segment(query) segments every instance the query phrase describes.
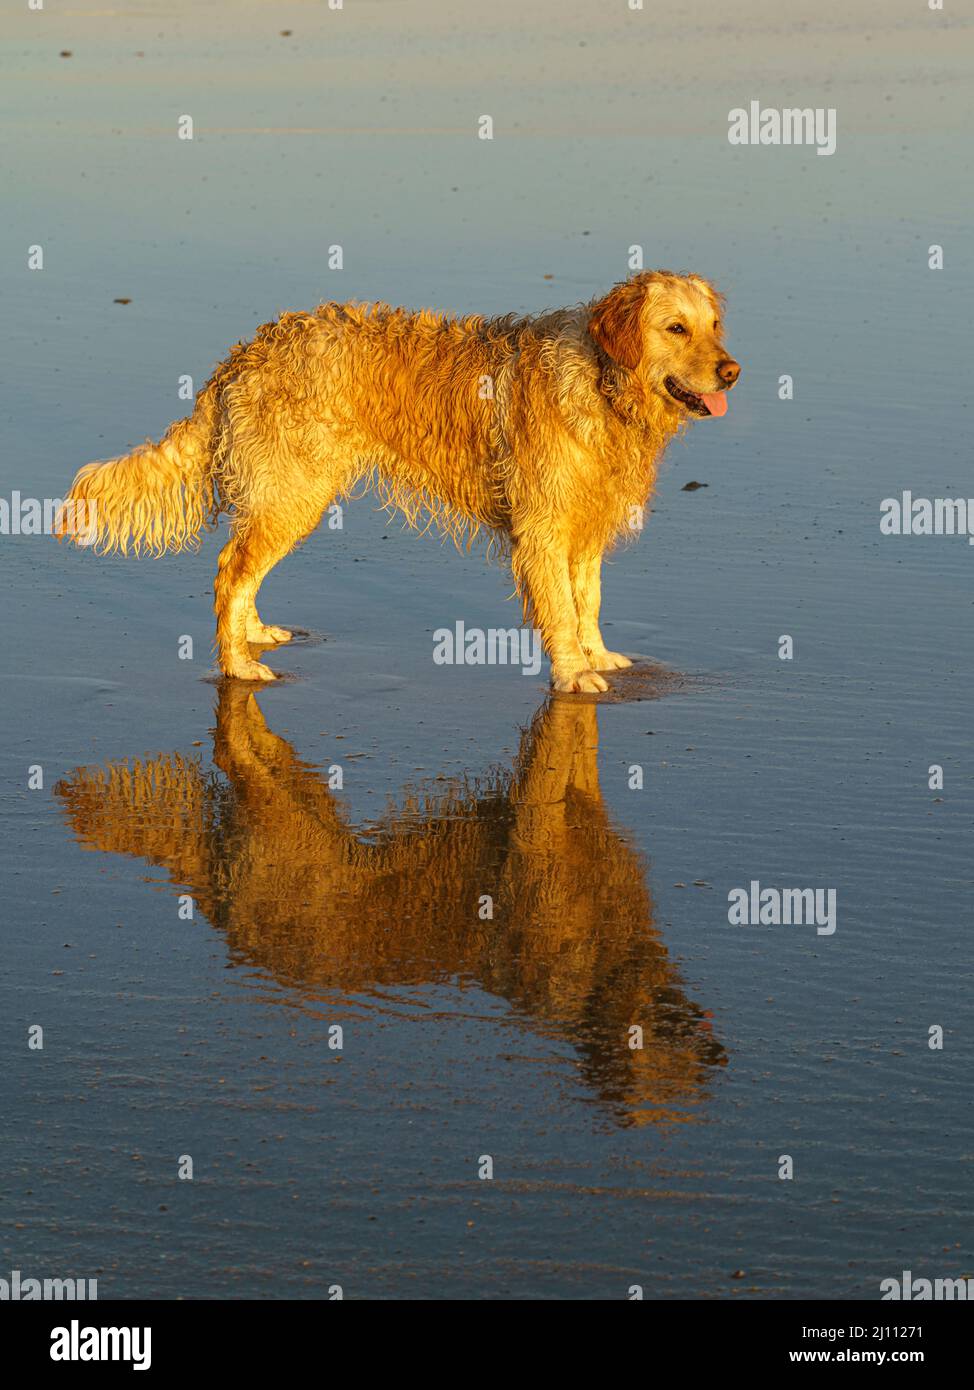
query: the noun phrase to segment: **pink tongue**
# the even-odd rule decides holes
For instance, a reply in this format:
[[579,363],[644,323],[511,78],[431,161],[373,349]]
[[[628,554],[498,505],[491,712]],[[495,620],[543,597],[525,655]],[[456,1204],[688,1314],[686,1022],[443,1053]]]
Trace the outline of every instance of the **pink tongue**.
[[702,394],[701,398],[712,416],[721,417],[726,414],[728,407],[726,393],[721,392],[709,394]]

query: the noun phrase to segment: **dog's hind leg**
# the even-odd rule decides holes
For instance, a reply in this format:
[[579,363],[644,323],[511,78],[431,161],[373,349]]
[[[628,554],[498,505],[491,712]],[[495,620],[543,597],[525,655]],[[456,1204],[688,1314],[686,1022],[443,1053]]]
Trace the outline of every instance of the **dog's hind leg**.
[[578,633],[579,641],[591,667],[597,671],[615,670],[631,666],[631,661],[621,653],[609,651],[605,646],[599,625],[599,616],[601,601],[601,554],[572,556],[569,566],[572,588],[578,619]]
[[249,514],[244,526],[232,537],[220,555],[215,587],[215,606],[217,617],[217,639],[220,666],[224,674],[241,679],[268,681],[277,678],[272,670],[251,656],[248,641],[267,641],[264,637],[250,637],[259,623],[261,631],[287,633],[284,637],[271,637],[274,642],[287,640],[291,634],[283,629],[265,629],[256,614],[255,597],[260,584],[273,567],[315,527],[320,512],[311,520],[306,513],[299,519],[286,512]]
[[556,690],[567,692],[600,692],[608,689],[608,683],[594,670],[579,641],[578,622],[570,577],[567,549],[549,537],[535,539],[530,536],[515,536],[512,558],[512,568],[519,590],[524,597],[526,606],[540,629],[545,647],[551,658],[551,681]]
[[293,634],[289,629],[263,623],[257,610],[256,603],[252,600],[247,618],[247,642],[254,645],[278,645],[283,644],[291,640]]
[[259,587],[274,566],[317,527],[325,508],[342,490],[358,460],[342,454],[323,430],[294,438],[282,417],[266,418],[256,402],[242,396],[235,402],[238,415],[225,466],[227,492],[237,513],[231,538],[220,556],[215,591],[219,661],[223,674],[241,679],[267,681],[275,679],[274,671],[254,658],[248,644],[267,645],[288,641],[290,631],[262,624],[255,603]]

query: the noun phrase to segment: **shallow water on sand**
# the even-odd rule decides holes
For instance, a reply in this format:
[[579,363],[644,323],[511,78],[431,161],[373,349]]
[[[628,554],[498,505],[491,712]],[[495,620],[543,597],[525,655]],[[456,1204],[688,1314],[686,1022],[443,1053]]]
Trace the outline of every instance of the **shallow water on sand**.
[[[514,623],[504,571],[404,533],[364,499],[287,560],[264,585],[262,615],[310,634],[267,660],[290,679],[256,694],[210,681],[211,584],[220,539],[163,562],[99,560],[41,538],[6,535],[0,807],[4,890],[1,1271],[98,1278],[101,1297],[322,1296],[337,1282],[349,1297],[621,1297],[635,1283],[649,1296],[877,1298],[883,1277],[972,1274],[970,1093],[971,549],[961,537],[881,537],[882,498],[971,494],[969,403],[957,379],[968,341],[959,240],[971,203],[946,156],[965,118],[954,70],[961,22],[890,2],[880,30],[831,2],[769,29],[763,6],[700,3],[663,31],[643,12],[594,21],[586,5],[501,6],[476,34],[421,7],[347,7],[340,17],[297,6],[176,4],[135,15],[15,16],[14,70],[0,88],[5,175],[19,190],[2,264],[6,318],[0,495],[59,496],[79,463],[119,452],[183,412],[176,388],[282,309],[353,297],[490,313],[578,301],[625,274],[628,246],[642,243],[647,263],[703,270],[729,295],[730,346],[745,367],[726,419],[700,422],[669,453],[645,536],[606,567],[606,639],[640,660],[608,700],[548,698],[545,673],[432,664],[433,630]],[[836,106],[838,151],[729,148],[726,111],[755,97],[770,105]],[[729,925],[728,892],[750,884],[836,889],[838,927]],[[45,245],[44,273],[23,271],[24,247]],[[498,129],[490,145],[471,134],[486,110]],[[180,113],[195,114],[195,141],[172,135]],[[946,270],[927,270],[930,243],[946,244]],[[333,243],[344,245],[345,270],[325,269]],[[780,374],[794,375],[795,400],[778,400]],[[33,1024],[44,1026],[43,1052],[24,1046]]]

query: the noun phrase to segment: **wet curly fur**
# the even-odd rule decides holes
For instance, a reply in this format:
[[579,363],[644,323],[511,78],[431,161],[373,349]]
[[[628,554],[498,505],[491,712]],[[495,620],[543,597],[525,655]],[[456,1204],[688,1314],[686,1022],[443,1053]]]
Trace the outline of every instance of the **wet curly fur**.
[[[601,556],[612,544],[638,530],[663,448],[696,411],[667,387],[676,381],[685,393],[713,393],[732,385],[739,370],[722,345],[719,296],[704,279],[657,271],[638,274],[588,305],[526,318],[454,318],[375,305],[325,303],[311,313],[287,313],[260,328],[252,343],[235,346],[197,397],[194,414],[173,424],[158,445],[149,442],[122,458],[87,465],[76,475],[57,530],[99,550],[157,554],[195,544],[223,510],[232,513],[231,537],[220,556],[215,588],[219,661],[226,675],[255,681],[275,678],[249,647],[289,640],[287,629],[264,626],[254,605],[259,586],[275,564],[314,530],[327,506],[367,485],[416,527],[437,529],[464,545],[483,531],[508,555],[525,614],[542,632],[556,690],[596,691],[608,688],[602,672],[630,664],[605,648],[599,626]],[[72,515],[90,517],[84,529],[72,526]]]

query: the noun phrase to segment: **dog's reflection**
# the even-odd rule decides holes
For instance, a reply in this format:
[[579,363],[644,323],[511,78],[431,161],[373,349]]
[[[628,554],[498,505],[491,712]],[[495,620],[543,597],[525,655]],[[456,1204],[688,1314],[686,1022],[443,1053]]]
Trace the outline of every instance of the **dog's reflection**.
[[[617,1124],[690,1118],[705,1089],[709,1068],[726,1060],[701,1009],[689,1000],[653,924],[652,907],[639,858],[608,820],[597,781],[597,706],[558,698],[547,702],[524,733],[514,767],[477,781],[437,782],[435,792],[413,794],[364,831],[351,825],[325,774],[297,757],[291,745],[270,731],[253,694],[234,681],[220,688],[213,758],[226,780],[177,754],[77,770],[55,788],[79,843],[90,849],[135,855],[165,868],[227,939],[232,958],[266,971],[296,1000],[360,996],[401,986],[472,984],[510,1003],[514,1020],[570,1042],[578,1057],[580,1076]],[[493,917],[482,921],[483,898],[492,899]]]

